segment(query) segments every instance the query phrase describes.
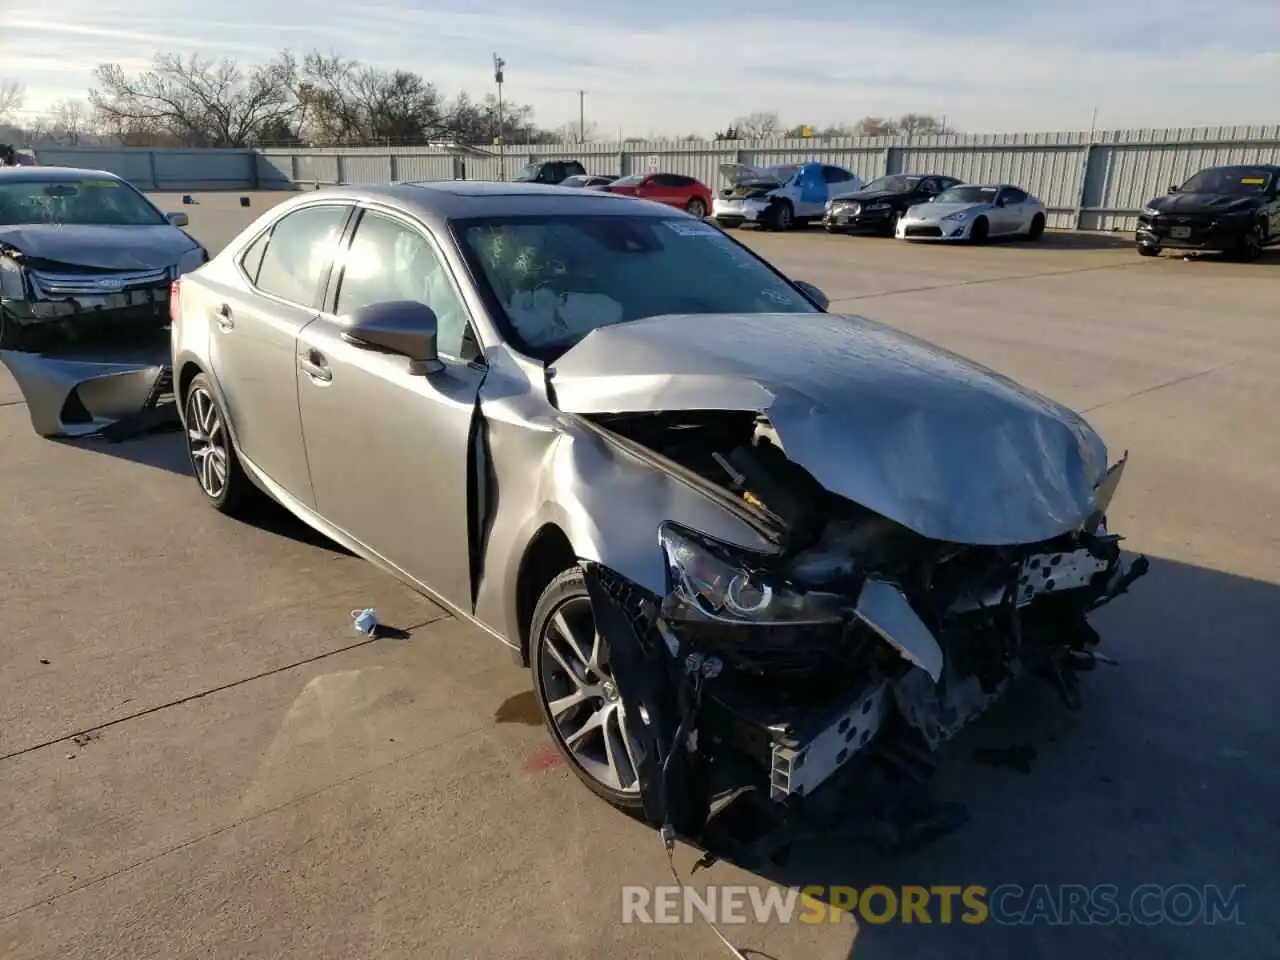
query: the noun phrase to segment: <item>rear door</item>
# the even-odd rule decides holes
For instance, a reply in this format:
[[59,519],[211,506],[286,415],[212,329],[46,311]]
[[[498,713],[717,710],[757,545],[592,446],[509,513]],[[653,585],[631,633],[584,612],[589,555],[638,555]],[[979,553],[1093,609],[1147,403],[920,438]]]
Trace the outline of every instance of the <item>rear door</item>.
[[212,367],[235,431],[241,454],[287,492],[307,506],[313,505],[298,407],[294,344],[300,331],[317,316],[338,243],[354,207],[346,202],[321,202],[294,209],[275,222],[248,247],[237,265],[251,286],[247,294],[231,286],[213,289],[210,352]]

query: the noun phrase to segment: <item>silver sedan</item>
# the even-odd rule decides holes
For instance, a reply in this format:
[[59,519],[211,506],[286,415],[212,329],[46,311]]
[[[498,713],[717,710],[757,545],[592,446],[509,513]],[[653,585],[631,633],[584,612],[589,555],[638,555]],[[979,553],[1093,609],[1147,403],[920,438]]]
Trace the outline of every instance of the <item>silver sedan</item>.
[[1010,184],[962,185],[951,187],[928,202],[915,205],[899,220],[895,234],[898,239],[918,241],[966,242],[981,243],[989,238],[1014,237],[1035,240],[1043,234],[1046,224],[1046,212],[1040,200],[1018,187]]
[[868,319],[830,315],[818,289],[787,277],[715,227],[651,201],[549,186],[448,182],[331,189],[290,199],[258,220],[207,265],[180,280],[174,300],[173,359],[191,461],[203,499],[226,513],[243,513],[264,493],[322,532],[493,635],[528,666],[546,727],[578,776],[599,796],[692,838],[703,836],[713,794],[708,770],[730,774],[782,817],[902,738],[937,747],[982,710],[1024,666],[1056,676],[1090,664],[1096,639],[1085,614],[1125,590],[1142,568],[1126,565],[1103,517],[1124,468],[1080,417],[988,370]]

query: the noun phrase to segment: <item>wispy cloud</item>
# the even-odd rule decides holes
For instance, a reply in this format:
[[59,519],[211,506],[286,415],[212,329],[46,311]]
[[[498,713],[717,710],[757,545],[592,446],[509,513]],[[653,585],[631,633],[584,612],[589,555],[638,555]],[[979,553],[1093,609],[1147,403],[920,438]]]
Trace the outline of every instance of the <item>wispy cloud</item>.
[[578,89],[587,89],[587,113],[610,132],[706,132],[751,109],[776,109],[788,122],[828,123],[915,110],[943,114],[967,130],[1076,129],[1087,126],[1095,106],[1101,126],[1165,126],[1262,122],[1274,116],[1274,79],[1280,72],[1280,7],[1275,0],[1236,0],[1228,9],[1207,7],[1197,0],[1081,0],[1067,5],[1056,0],[914,0],[909,4],[816,0],[800,10],[761,0],[653,1],[642,6],[615,0],[569,0],[549,7],[510,0],[440,0],[428,10],[397,0],[365,4],[315,0],[303,9],[286,0],[225,0],[206,19],[173,13],[169,0],[62,0],[55,17],[27,0],[8,5],[0,71],[28,83],[33,108],[63,96],[83,96],[97,62],[114,61],[135,69],[158,51],[224,53],[248,61],[265,59],[279,46],[330,49],[379,65],[417,70],[446,92],[491,90],[490,55],[496,50],[508,61],[506,96],[533,104],[541,122],[550,126],[576,116]]

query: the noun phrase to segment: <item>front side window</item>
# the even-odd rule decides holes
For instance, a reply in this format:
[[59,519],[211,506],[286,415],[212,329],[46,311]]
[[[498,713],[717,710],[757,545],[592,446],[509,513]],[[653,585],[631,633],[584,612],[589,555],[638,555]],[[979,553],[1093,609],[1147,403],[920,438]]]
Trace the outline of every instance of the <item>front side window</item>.
[[430,242],[420,231],[401,221],[374,213],[365,213],[356,229],[339,284],[335,311],[340,315],[349,315],[359,308],[376,303],[410,300],[425,304],[437,315],[437,349],[444,355],[460,357],[468,323],[465,308],[447,269]]
[[517,350],[546,361],[554,359],[595,328],[659,315],[735,313],[818,313],[817,308],[765,262],[714,227],[694,220],[630,215],[559,215],[531,217],[496,217],[455,221],[451,228],[472,273],[508,339]]
[[300,305],[318,307],[324,283],[349,213],[349,208],[341,205],[328,204],[306,207],[287,214],[272,228],[254,285],[263,292]]
[[908,193],[915,189],[920,182],[920,177],[905,175],[891,175],[878,178],[865,186],[863,189],[868,192]]
[[0,184],[0,225],[60,224],[71,226],[161,226],[168,222],[158,210],[129,184],[121,180],[105,178],[17,180]]

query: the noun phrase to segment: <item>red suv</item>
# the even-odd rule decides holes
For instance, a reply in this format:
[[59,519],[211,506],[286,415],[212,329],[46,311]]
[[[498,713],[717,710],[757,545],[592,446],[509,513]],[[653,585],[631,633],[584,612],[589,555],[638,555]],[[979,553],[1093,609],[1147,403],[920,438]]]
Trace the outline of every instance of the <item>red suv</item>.
[[711,209],[712,195],[710,188],[696,179],[687,176],[665,173],[624,176],[606,185],[587,188],[633,196],[677,207],[699,218],[705,217]]

